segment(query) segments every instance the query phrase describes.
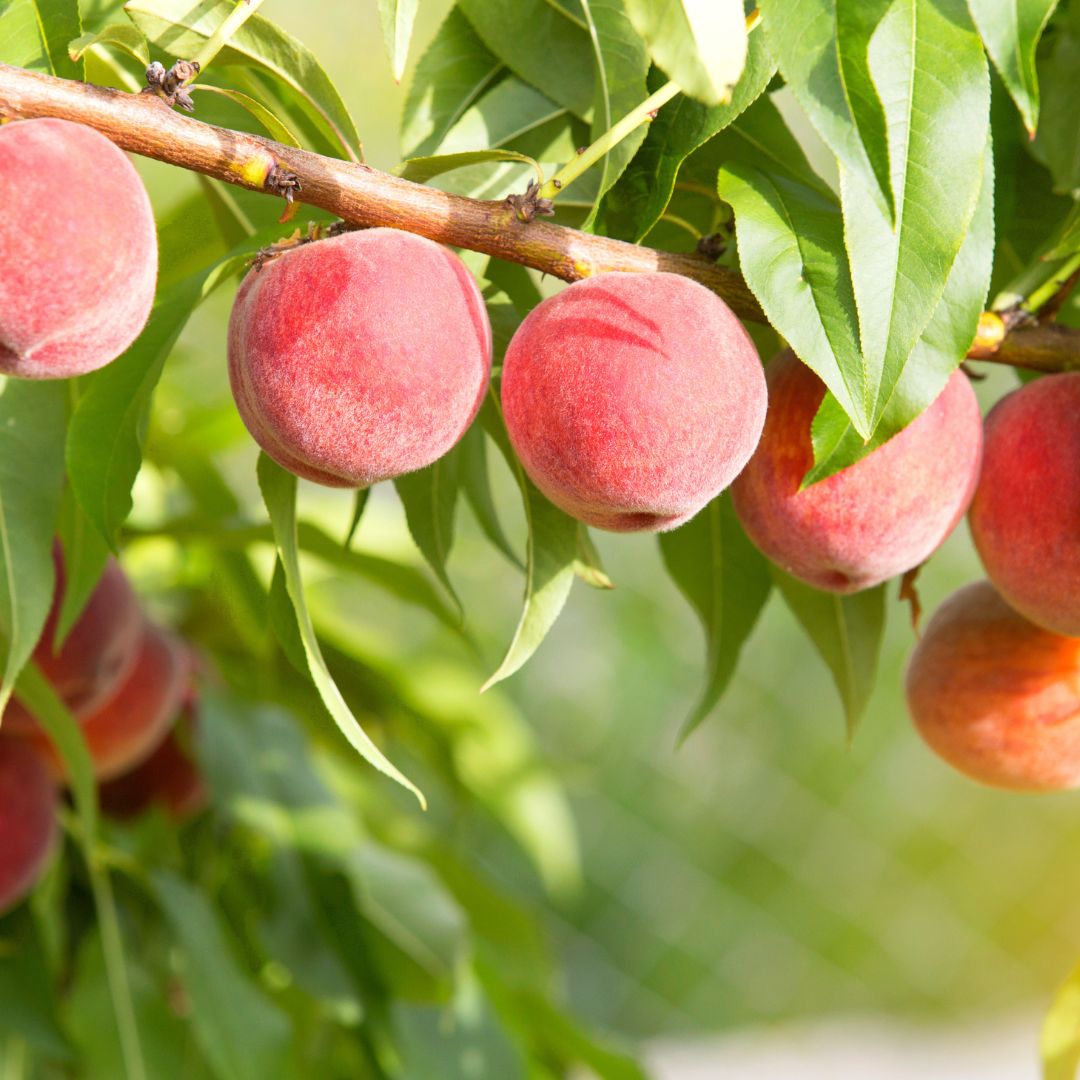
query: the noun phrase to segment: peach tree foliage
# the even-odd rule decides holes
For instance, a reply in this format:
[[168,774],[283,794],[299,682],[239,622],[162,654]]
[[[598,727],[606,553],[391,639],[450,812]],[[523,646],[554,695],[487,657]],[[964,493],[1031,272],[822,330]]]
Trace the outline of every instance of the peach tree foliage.
[[[297,517],[297,480],[263,457],[257,474],[266,514],[242,503],[218,464],[212,415],[164,429],[154,421],[154,390],[192,313],[217,290],[232,290],[255,253],[295,227],[279,224],[282,202],[201,179],[184,203],[157,218],[161,273],[146,330],[114,364],[70,383],[7,382],[0,397],[1,706],[13,689],[33,704],[67,760],[86,863],[65,860],[80,927],[58,944],[61,888],[0,924],[21,949],[0,956],[0,1027],[49,1062],[85,1054],[104,1075],[155,1074],[153,1063],[185,1056],[195,1077],[302,1076],[312,1057],[354,1076],[444,1077],[452,1054],[478,1054],[496,1076],[561,1075],[574,1063],[616,1080],[641,1076],[638,1066],[574,1023],[550,985],[551,959],[533,918],[445,839],[456,808],[481,808],[521,849],[556,895],[577,873],[564,795],[524,729],[481,700],[469,722],[408,689],[415,674],[320,624],[306,604],[301,555],[383,590],[465,637],[463,614],[447,565],[462,504],[474,515],[496,558],[521,568],[524,607],[495,674],[468,667],[477,689],[514,675],[550,633],[574,586],[610,587],[592,536],[538,492],[513,453],[494,390],[464,440],[436,464],[394,482],[428,572],[353,549],[367,495],[361,491],[347,538]],[[505,199],[536,178],[561,224],[667,251],[702,250],[743,275],[770,324],[753,332],[763,357],[787,342],[829,389],[813,421],[813,481],[830,476],[904,428],[935,399],[970,347],[983,308],[1024,305],[1078,257],[1080,3],[1027,0],[760,0],[760,23],[747,34],[741,5],[721,0],[459,0],[413,68],[401,122],[401,176],[478,199]],[[143,461],[175,480],[178,507],[159,532],[184,543],[191,560],[183,586],[186,628],[222,669],[228,690],[211,699],[199,749],[216,797],[182,855],[158,824],[119,836],[99,826],[86,751],[69,719],[29,660],[49,608],[52,535],[60,533],[69,572],[60,631],[71,628],[114,547],[147,540],[128,520]],[[137,90],[148,63],[194,57],[215,40],[213,62],[192,88],[198,118],[347,160],[362,160],[363,107],[345,101],[309,49],[257,12],[219,41],[232,0],[0,1],[0,63]],[[706,645],[705,683],[682,732],[713,712],[774,586],[832,672],[851,728],[872,690],[890,585],[842,596],[817,591],[773,569],[745,537],[726,494],[658,542],[667,573],[702,621]],[[513,262],[464,253],[485,297],[499,361],[517,325],[540,300],[535,277]],[[358,752],[432,801],[425,819],[383,787],[342,793],[310,765],[311,747],[339,762],[344,741],[307,720],[329,716]],[[115,882],[132,947],[121,960],[129,986],[117,986],[116,904],[98,855],[119,845],[150,869]],[[395,76],[405,71],[418,0],[378,0],[385,47]],[[509,535],[490,475],[493,457],[507,464],[525,512],[526,536]],[[1068,1076],[1080,1050],[1064,1014],[1047,1028],[1047,1075]],[[165,1009],[155,993],[178,955],[190,1012]],[[120,1032],[93,1020],[106,971]],[[462,1001],[448,1052],[433,1007]],[[223,844],[236,866],[225,883],[206,871]],[[555,189],[549,180],[591,146],[585,168]],[[657,105],[614,139],[619,121],[653,100]],[[304,206],[297,221],[328,224],[328,215]],[[57,996],[58,976],[77,971],[73,992]],[[277,557],[271,578],[258,572],[267,549]],[[388,718],[369,733],[356,715]],[[91,896],[101,930],[87,929]],[[545,825],[534,821],[537,785]]]

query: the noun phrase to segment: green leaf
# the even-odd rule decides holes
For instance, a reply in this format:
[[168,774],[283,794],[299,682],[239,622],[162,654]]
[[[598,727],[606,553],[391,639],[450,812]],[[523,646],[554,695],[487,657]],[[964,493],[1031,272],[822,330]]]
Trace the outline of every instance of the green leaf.
[[459,5],[475,31],[490,51],[502,60],[516,75],[583,119],[587,117],[593,105],[594,87],[593,53],[585,20],[561,4],[542,0],[460,0]]
[[1042,1080],[1075,1080],[1080,1063],[1080,966],[1077,966],[1056,992],[1044,1021],[1041,1036]]
[[752,631],[773,587],[768,564],[747,538],[734,513],[729,494],[723,494],[680,528],[660,535],[658,539],[665,567],[684,597],[691,604],[702,623],[706,639],[706,687],[683,726],[679,739],[685,739],[706,717],[720,700],[736,668],[741,647]]
[[[320,128],[349,158],[356,159],[360,141],[355,125],[335,86],[309,51],[304,46],[267,19],[256,13],[243,24],[217,56],[215,64],[222,66],[252,67],[273,77],[295,93],[305,109]],[[171,56],[194,56],[234,8],[235,0],[208,0],[193,7],[190,0],[128,0],[123,9],[151,42]]]
[[1045,254],[1044,259],[1061,259],[1066,258],[1080,251],[1080,204],[1074,204],[1067,218],[1051,243],[1050,250]]
[[467,432],[460,445],[460,477],[465,496],[482,530],[489,540],[513,565],[524,571],[525,566],[507,539],[499,518],[492,492],[488,470],[486,436],[482,424],[473,424]]
[[357,532],[370,497],[370,488],[357,489],[354,498],[353,510],[343,544],[345,550],[350,549]]
[[849,739],[853,737],[874,686],[885,620],[885,585],[846,596],[816,590],[771,566],[773,578],[789,608],[808,635],[832,674],[842,701]]
[[[680,168],[687,157],[740,116],[764,91],[775,72],[775,65],[768,53],[763,35],[755,32],[751,37],[745,70],[728,103],[710,108],[682,94],[663,107],[650,125],[642,146],[606,199],[603,208],[603,231],[607,234],[639,243],[658,222],[670,202]],[[745,130],[753,130],[752,122]]]
[[284,123],[275,116],[273,112],[261,103],[248,95],[233,89],[211,85],[200,81],[191,87],[192,91],[208,92],[225,97],[237,104],[255,118],[271,138],[280,143],[294,147],[300,147],[300,142]]
[[614,584],[604,569],[599,551],[587,526],[583,522],[578,522],[577,556],[574,562],[574,571],[577,577],[591,587],[605,590],[614,589]]
[[69,485],[64,488],[59,518],[58,532],[63,553],[65,582],[64,593],[56,629],[56,646],[60,647],[85,607],[104,570],[109,553],[108,545],[87,518]]
[[157,298],[146,328],[132,346],[117,360],[90,376],[69,423],[66,451],[68,475],[85,514],[111,546],[115,546],[117,533],[131,509],[131,490],[141,464],[143,444],[151,399],[165,362],[194,308],[224,281],[243,270],[250,256],[237,254],[171,288]]
[[447,573],[446,564],[454,540],[454,520],[459,490],[459,465],[456,450],[452,450],[430,466],[396,478],[394,484],[405,510],[407,523],[411,535],[430,567],[452,598],[457,609],[461,612],[461,604]]
[[1036,68],[1036,49],[1040,38],[1057,4],[1057,0],[967,0],[969,10],[986,48],[1020,113],[1029,135],[1034,138],[1039,118],[1039,91]]
[[[304,598],[300,574],[296,511],[297,478],[260,453],[258,468],[259,483],[270,518],[278,555],[283,567],[288,594],[293,606],[311,678],[325,706],[341,732],[357,752],[377,769],[415,794],[422,807],[426,807],[426,801],[421,791],[390,762],[365,732],[350,710],[326,667]],[[336,551],[342,549],[331,540]]]
[[148,44],[144,35],[134,26],[129,23],[117,23],[108,25],[98,32],[84,34],[68,43],[68,52],[71,60],[80,60],[86,52],[95,46],[106,46],[119,50],[146,68],[150,61]]
[[240,966],[215,912],[201,892],[174,874],[159,871],[151,876],[153,892],[175,935],[182,961],[183,985],[191,1000],[191,1021],[197,1041],[221,1080],[271,1080],[291,1074],[287,1064],[294,1033],[287,1017]]
[[441,143],[460,118],[492,85],[505,67],[485,46],[458,7],[454,7],[417,65],[407,95],[401,123],[401,143],[404,152],[411,156],[429,156]]
[[[649,57],[643,41],[634,29],[625,10],[625,0],[580,0],[596,62],[596,81],[591,138],[594,142],[648,96],[647,79],[649,68]],[[595,200],[582,228],[591,229],[600,205],[599,201],[624,171],[645,138],[645,126],[640,126],[607,153],[597,167],[601,171]]]
[[67,44],[81,34],[82,29],[77,0],[10,0],[0,6],[0,62],[70,79],[82,78],[82,66],[67,54]]
[[379,9],[384,41],[395,81],[400,82],[405,69],[419,0],[379,0]]
[[741,76],[747,55],[748,42],[742,0],[671,0],[659,5],[653,0],[627,0],[628,14],[638,32],[644,39],[655,62],[686,94],[707,105],[719,105],[727,100],[730,92]]
[[63,487],[63,445],[67,406],[67,386],[61,381],[0,380],[0,653],[4,660],[0,675],[0,715],[6,706],[16,677],[30,658],[42,632],[53,595],[54,570],[51,552]]
[[1043,103],[1038,135],[1033,145],[1033,153],[1052,173],[1055,191],[1080,199],[1080,131],[1075,114],[1076,103],[1080,98],[1080,5],[1074,3],[1065,8],[1055,26],[1054,42],[1050,54],[1040,69],[1041,94]]
[[436,176],[462,168],[492,161],[505,162],[514,162],[529,165],[535,172],[539,183],[543,182],[544,178],[541,166],[529,156],[513,151],[502,149],[488,149],[407,159],[394,169],[394,173],[404,179],[419,183],[425,183]]

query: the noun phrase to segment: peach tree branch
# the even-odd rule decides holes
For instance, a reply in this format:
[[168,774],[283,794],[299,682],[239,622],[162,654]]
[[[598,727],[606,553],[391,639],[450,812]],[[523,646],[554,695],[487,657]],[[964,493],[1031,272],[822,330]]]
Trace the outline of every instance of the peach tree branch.
[[[177,113],[152,94],[132,94],[45,75],[0,63],[0,118],[59,117],[84,124],[99,131],[122,149],[257,191],[279,191],[282,177],[292,177],[306,204],[326,210],[352,225],[393,227],[532,268],[571,282],[605,271],[665,271],[689,277],[718,293],[743,320],[767,321],[741,275],[702,256],[661,251],[541,221],[523,222],[506,202],[472,200],[395,177],[364,166],[292,148],[252,134],[217,127]],[[1080,369],[1080,331],[1051,324],[1017,327],[998,334],[980,334],[968,357],[1050,372]]]

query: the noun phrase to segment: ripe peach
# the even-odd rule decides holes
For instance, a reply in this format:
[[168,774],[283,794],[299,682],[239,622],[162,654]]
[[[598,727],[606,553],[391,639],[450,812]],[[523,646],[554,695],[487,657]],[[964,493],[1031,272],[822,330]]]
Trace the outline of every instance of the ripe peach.
[[238,410],[254,438],[270,456],[295,474],[328,486],[361,487],[425,467],[450,450],[469,427],[481,404],[490,373],[492,342],[490,325],[481,294],[463,263],[447,247],[395,229],[377,228],[322,240],[290,250],[248,274],[238,291],[229,326],[229,373]]
[[[171,634],[146,620],[136,660],[131,671],[113,695],[96,710],[79,719],[94,765],[95,775],[101,780],[109,780],[134,767],[147,758],[160,743],[180,710],[189,674],[189,663],[186,652]],[[36,731],[31,736],[46,754],[58,776],[63,775],[63,768],[58,755],[44,732]]]
[[3,271],[0,275],[0,373],[37,379],[70,377],[96,370],[120,355],[141,332],[152,306],[157,274],[157,244],[153,214],[145,188],[130,161],[112,142],[88,127],[60,119],[42,118],[0,126],[0,250],[3,254]]
[[24,898],[36,884],[54,847],[57,834],[57,793],[48,769],[37,751],[25,741],[7,736],[0,736],[0,913],[5,912]]
[[732,490],[735,510],[750,539],[782,569],[819,589],[848,594],[880,583],[921,563],[941,544],[966,511],[978,480],[983,428],[977,401],[965,375],[955,371],[936,400],[910,425],[855,464],[801,491],[801,481],[813,463],[811,424],[826,391],[823,382],[787,350],[768,364],[769,409],[762,441]]
[[1005,599],[1020,613],[1044,628],[1065,635],[1080,636],[1080,372],[1040,378],[1003,398],[987,416],[983,473],[969,513],[970,531],[988,576]]
[[[134,664],[143,631],[143,618],[137,598],[121,568],[110,558],[101,578],[58,652],[54,647],[56,630],[65,590],[65,576],[59,546],[54,544],[56,583],[52,604],[40,639],[32,656],[63,702],[78,717],[93,711],[112,694]],[[13,699],[3,714],[2,727],[17,734],[36,727],[36,722],[21,703]]]
[[509,345],[503,370],[501,396],[509,437],[529,477],[552,502],[579,520],[612,531],[666,531],[689,519],[730,483],[749,457],[761,433],[766,404],[765,382],[755,346],[730,309],[712,292],[687,278],[666,273],[612,273],[582,280],[538,305],[521,324]]
[[940,756],[967,775],[992,786],[1022,790],[1050,790],[1080,786],[1080,640],[1045,631],[1014,611],[986,580],[966,586],[951,596],[933,616],[910,660],[905,681],[910,714],[924,739]]

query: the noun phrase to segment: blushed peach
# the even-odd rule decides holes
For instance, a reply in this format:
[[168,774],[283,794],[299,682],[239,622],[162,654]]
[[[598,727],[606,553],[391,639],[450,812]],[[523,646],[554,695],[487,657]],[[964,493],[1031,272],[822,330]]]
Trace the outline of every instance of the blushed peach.
[[57,793],[50,773],[38,752],[27,742],[8,736],[0,736],[0,914],[16,905],[31,891],[41,875],[55,845],[57,833]]
[[284,253],[247,275],[238,292],[229,326],[229,372],[237,407],[252,436],[275,461],[298,475],[328,486],[362,487],[428,466],[451,449],[464,434],[480,407],[490,374],[492,342],[490,325],[481,294],[461,260],[444,246],[402,231],[378,228],[317,241]]
[[611,531],[671,530],[694,515],[731,482],[750,456],[761,432],[767,399],[760,360],[749,336],[727,306],[708,289],[684,277],[666,273],[605,273],[579,282],[539,304],[522,323],[508,347],[502,377],[501,396],[509,437],[529,477],[552,502],[577,519]]
[[43,118],[5,124],[0,130],[0,244],[3,266],[0,276],[0,374],[40,379],[71,377],[96,370],[122,354],[140,333],[151,310],[157,275],[156,229],[147,193],[132,163],[114,144],[93,129],[61,119]]
[[1013,610],[987,581],[967,585],[953,595],[935,612],[910,660],[905,679],[909,711],[921,735],[939,755],[966,775],[989,785],[1020,790],[1043,791],[1080,786],[1080,640],[1044,631]]
[[923,562],[945,539],[965,513],[977,484],[981,459],[982,425],[977,401],[965,375],[955,371],[936,400],[906,428],[858,462],[805,489],[799,486],[813,463],[811,424],[825,394],[824,383],[788,350],[774,358],[767,367],[769,409],[762,441],[732,490],[735,509],[747,534],[759,549],[785,571],[819,589],[848,594],[876,585]]
[[1080,371],[1037,379],[1003,398],[987,415],[983,473],[969,513],[970,531],[987,574],[1003,597],[1018,611],[1042,627],[1064,635],[1080,636]]

